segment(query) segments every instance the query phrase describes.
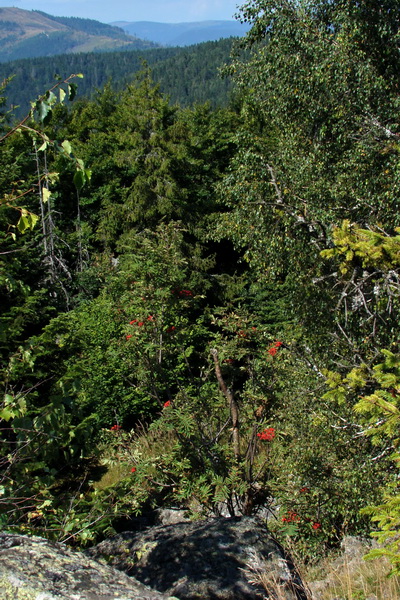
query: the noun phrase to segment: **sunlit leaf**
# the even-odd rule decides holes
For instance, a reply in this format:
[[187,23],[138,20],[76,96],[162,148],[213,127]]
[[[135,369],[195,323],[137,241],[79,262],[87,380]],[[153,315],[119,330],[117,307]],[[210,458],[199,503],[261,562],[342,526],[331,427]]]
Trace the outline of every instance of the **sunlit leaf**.
[[68,140],[64,140],[61,145],[65,152],[69,155],[73,154],[72,153],[72,148],[70,143]]
[[57,99],[55,95],[52,91],[49,91],[46,95],[46,97],[47,101],[50,106],[54,104],[57,100]]
[[44,141],[42,145],[38,148],[38,151],[44,151],[46,150],[48,146],[48,142],[46,141]]
[[47,203],[51,195],[51,191],[47,188],[43,188],[42,191],[42,199],[44,203]]
[[27,216],[24,216],[22,215],[19,220],[17,224],[18,231],[21,233],[23,233],[28,229],[30,228],[30,222]]

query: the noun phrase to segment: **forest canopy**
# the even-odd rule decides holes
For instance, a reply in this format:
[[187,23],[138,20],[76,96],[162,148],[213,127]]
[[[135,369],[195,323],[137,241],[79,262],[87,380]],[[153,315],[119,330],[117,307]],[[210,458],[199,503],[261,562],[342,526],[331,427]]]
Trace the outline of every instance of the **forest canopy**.
[[152,79],[160,85],[160,90],[169,97],[172,104],[178,104],[182,107],[208,102],[215,108],[228,105],[232,95],[232,83],[229,77],[222,78],[219,73],[220,68],[228,62],[233,39],[222,39],[218,41],[202,43],[185,48],[163,48],[130,50],[96,53],[90,52],[24,59],[0,63],[0,80],[11,78],[7,86],[7,107],[14,107],[15,115],[22,117],[31,100],[53,84],[55,72],[64,78],[73,73],[84,73],[84,78],[79,85],[79,98],[92,98],[109,82],[116,91],[124,89],[142,68],[143,60],[148,64],[152,72]]
[[159,506],[181,506],[193,516],[254,514],[267,506],[274,516],[268,523],[285,543],[289,536],[305,559],[317,558],[338,545],[345,534],[374,534],[384,545],[374,553],[388,554],[395,571],[400,569],[397,529],[400,518],[398,493],[400,366],[398,326],[400,247],[399,186],[399,13],[397,0],[252,0],[241,6],[240,17],[252,26],[248,34],[234,46],[225,74],[235,87],[235,101],[225,108],[204,104],[180,108],[163,95],[146,67],[120,92],[107,85],[92,99],[80,98],[75,79],[62,80],[32,105],[30,117],[11,128],[3,110],[1,148],[0,360],[3,389],[0,430],[2,444],[0,492],[1,522],[6,530],[32,532],[83,547],[119,529],[121,520]]

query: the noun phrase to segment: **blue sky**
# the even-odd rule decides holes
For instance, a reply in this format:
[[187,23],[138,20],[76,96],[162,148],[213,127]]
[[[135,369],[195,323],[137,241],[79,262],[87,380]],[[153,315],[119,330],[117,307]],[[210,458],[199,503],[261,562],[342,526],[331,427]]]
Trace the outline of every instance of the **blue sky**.
[[219,20],[232,19],[238,5],[245,3],[238,0],[11,0],[10,3],[5,3],[1,6],[12,6],[26,10],[40,10],[55,16],[73,16],[98,20],[107,23],[115,21],[154,21],[171,23],[210,20]]

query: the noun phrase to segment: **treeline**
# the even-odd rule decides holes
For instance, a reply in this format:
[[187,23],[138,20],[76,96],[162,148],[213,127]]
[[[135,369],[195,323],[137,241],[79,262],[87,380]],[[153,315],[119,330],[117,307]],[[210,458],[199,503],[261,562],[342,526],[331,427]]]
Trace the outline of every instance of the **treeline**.
[[175,48],[99,53],[81,53],[19,60],[0,65],[0,79],[12,78],[6,88],[7,106],[20,106],[15,114],[22,115],[29,103],[54,83],[54,75],[58,73],[63,79],[73,73],[84,73],[84,78],[80,83],[80,97],[93,97],[108,81],[116,91],[123,89],[142,67],[143,59],[151,66],[153,79],[158,82],[163,93],[169,95],[172,103],[186,106],[209,101],[213,107],[226,106],[230,102],[231,83],[227,78],[223,79],[218,70],[229,60],[232,38],[216,42],[209,42],[185,48]]
[[81,32],[93,35],[104,35],[113,38],[127,41],[131,41],[131,36],[127,35],[121,28],[106,24],[95,20],[75,17],[61,17],[50,15],[42,11],[37,10],[33,11],[51,20]]
[[[20,57],[20,60],[41,60],[39,59],[23,59],[27,55],[46,54],[44,60],[49,60],[49,57],[57,56],[61,54],[70,56],[78,46],[83,47],[88,50],[88,53],[103,52],[118,50],[124,46],[122,39],[121,44],[115,43],[106,45],[94,37],[89,41],[83,32],[73,31],[67,35],[62,31],[57,32],[43,33],[25,40],[19,41],[11,35],[5,41],[11,42],[12,40],[18,42],[12,49],[9,54],[3,53],[1,64],[12,64],[13,61],[3,63],[12,56],[14,60]],[[142,51],[148,48],[154,47],[154,43],[139,41],[128,42],[130,50],[138,48]],[[43,53],[43,47],[47,49]]]
[[[236,102],[228,106],[174,106],[161,92],[146,67],[120,92],[108,84],[92,98],[74,98],[76,80],[67,79],[35,105],[36,121],[24,121],[11,130],[3,116],[1,167],[1,372],[4,394],[0,412],[2,525],[8,529],[36,533],[79,545],[91,543],[127,524],[131,516],[158,506],[183,506],[194,518],[212,514],[253,514],[267,506],[274,515],[269,524],[285,545],[289,540],[306,559],[315,560],[339,544],[344,534],[374,534],[388,545],[374,554],[387,554],[398,570],[398,440],[400,385],[399,312],[400,277],[399,154],[400,125],[398,120],[399,24],[391,0],[384,3],[278,1],[270,5],[254,0],[243,7],[243,16],[253,27],[225,71],[235,84]],[[202,71],[189,50],[171,50],[162,51],[169,61]],[[206,44],[219,52],[223,44]]]

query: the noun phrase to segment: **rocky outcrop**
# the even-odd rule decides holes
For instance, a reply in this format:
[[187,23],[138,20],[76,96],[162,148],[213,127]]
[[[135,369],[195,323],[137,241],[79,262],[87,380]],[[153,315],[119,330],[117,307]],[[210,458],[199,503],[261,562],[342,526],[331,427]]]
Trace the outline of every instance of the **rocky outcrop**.
[[273,589],[281,600],[307,600],[300,579],[280,546],[272,540],[262,522],[249,517],[235,519],[223,518],[194,522],[181,521],[182,515],[169,513],[158,518],[163,524],[145,528],[141,531],[121,533],[84,552],[75,551],[63,544],[50,542],[42,538],[0,532],[0,600],[165,600],[172,597],[182,600],[260,600],[275,596],[269,593]]
[[263,524],[254,518],[243,517],[235,519],[211,519],[195,522],[177,522],[173,524],[151,527],[139,532],[124,532],[102,542],[87,552],[91,557],[102,560],[131,575],[141,582],[165,593],[178,597],[182,600],[260,600],[267,597],[265,588],[259,583],[261,572],[271,584],[279,589],[280,597],[289,600],[297,600],[306,598],[299,579],[282,549],[271,537]]
[[154,591],[118,570],[94,560],[59,543],[53,543],[38,537],[30,537],[14,534],[0,533],[0,600],[167,600],[168,596]]

